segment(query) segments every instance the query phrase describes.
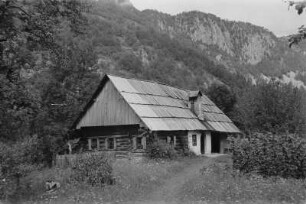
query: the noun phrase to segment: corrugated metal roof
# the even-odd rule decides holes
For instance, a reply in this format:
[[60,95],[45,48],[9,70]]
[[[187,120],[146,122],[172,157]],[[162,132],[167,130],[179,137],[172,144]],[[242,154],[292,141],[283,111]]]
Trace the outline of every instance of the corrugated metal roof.
[[223,114],[217,113],[206,112],[204,115],[204,117],[207,121],[218,122],[230,122],[230,123],[232,122],[227,116]]
[[202,104],[214,106],[216,107],[216,106],[207,96],[203,95],[202,95],[201,99],[202,97]]
[[[107,75],[117,89],[126,101],[146,125],[149,128],[153,131],[189,130],[208,130],[224,132],[240,132],[238,128],[231,121],[207,96],[203,95],[198,91],[192,91],[184,90],[158,83],[149,81],[122,78],[120,77]],[[205,119],[201,122],[198,117],[188,108],[189,96],[201,95],[201,108]]]
[[185,108],[188,106],[188,102],[178,99],[171,98],[163,96],[159,96],[147,95],[142,94],[128,93],[122,92],[122,95],[128,103],[133,104],[139,104],[156,105],[167,106],[176,107]]
[[223,113],[219,108],[214,105],[215,106],[209,105],[204,105],[206,104],[202,105],[202,110],[203,112],[218,113],[223,114]]
[[234,133],[238,133],[241,131],[231,122],[217,122],[205,121],[204,124],[209,127],[213,129],[215,131],[221,132]]
[[184,118],[197,119],[197,116],[188,109],[181,108],[175,107],[166,106],[154,105],[146,105],[134,104],[130,104],[133,109],[140,117],[161,118]]
[[222,132],[235,133],[239,133],[240,131],[228,117],[206,96],[204,95],[203,94],[202,99],[201,107],[204,119],[204,124],[211,129],[215,131]]
[[143,122],[148,125],[148,128],[153,131],[164,131],[183,130],[206,130],[207,128],[197,119],[192,119],[172,118],[143,118]]
[[161,84],[153,82],[122,78],[114,76],[108,76],[123,97],[135,112],[149,128],[153,131],[195,130],[209,130],[198,119],[196,115],[188,108],[189,93],[187,91]]

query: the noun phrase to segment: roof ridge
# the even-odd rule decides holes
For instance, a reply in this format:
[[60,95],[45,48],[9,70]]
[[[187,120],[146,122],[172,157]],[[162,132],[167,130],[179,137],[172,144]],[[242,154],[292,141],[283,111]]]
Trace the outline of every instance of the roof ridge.
[[162,82],[150,80],[142,79],[130,77],[125,77],[112,74],[107,74],[107,73],[104,75],[109,76],[116,77],[126,79],[139,81],[144,82],[149,82],[155,84],[163,85],[169,87],[178,89],[182,91],[189,92],[196,91],[200,91],[199,89],[197,90],[191,90],[185,89],[170,85],[167,84]]

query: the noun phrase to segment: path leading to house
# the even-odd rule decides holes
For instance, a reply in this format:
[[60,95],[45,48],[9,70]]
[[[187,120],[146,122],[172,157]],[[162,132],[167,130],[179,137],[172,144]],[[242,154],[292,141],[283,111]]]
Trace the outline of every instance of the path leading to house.
[[184,185],[186,183],[192,179],[199,176],[200,172],[200,168],[201,169],[205,166],[207,166],[213,162],[213,158],[201,157],[192,160],[188,166],[181,171],[175,174],[171,177],[165,181],[165,183],[161,186],[160,186],[154,191],[147,195],[143,201],[139,201],[135,203],[140,204],[144,203],[149,204],[166,204],[164,203],[170,204],[168,203],[173,204],[180,203],[179,200],[180,196],[179,195],[180,191]]

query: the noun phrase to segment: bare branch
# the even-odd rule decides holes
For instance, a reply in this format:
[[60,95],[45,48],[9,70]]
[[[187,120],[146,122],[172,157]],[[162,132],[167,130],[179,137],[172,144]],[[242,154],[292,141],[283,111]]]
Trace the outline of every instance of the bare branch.
[[27,13],[29,12],[26,12],[23,8],[16,6],[10,6],[6,9],[10,9],[10,8],[19,10],[20,11],[30,17],[31,16]]
[[293,6],[295,6],[295,8],[297,11],[297,12],[299,15],[303,13],[304,9],[305,7],[306,9],[306,0],[302,0],[304,1],[284,1],[288,3],[289,8]]

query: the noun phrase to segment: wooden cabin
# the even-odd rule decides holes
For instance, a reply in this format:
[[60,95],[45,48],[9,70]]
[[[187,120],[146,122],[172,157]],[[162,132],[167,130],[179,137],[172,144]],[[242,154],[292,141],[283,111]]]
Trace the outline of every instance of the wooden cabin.
[[145,152],[148,141],[153,137],[166,141],[174,145],[178,149],[186,148],[198,155],[214,153],[225,153],[227,146],[227,135],[240,133],[239,129],[232,122],[210,99],[199,91],[192,91],[180,89],[156,82],[134,79],[125,78],[109,75],[105,75],[95,93],[74,124],[74,128],[79,132],[87,150],[115,151],[138,152]]

